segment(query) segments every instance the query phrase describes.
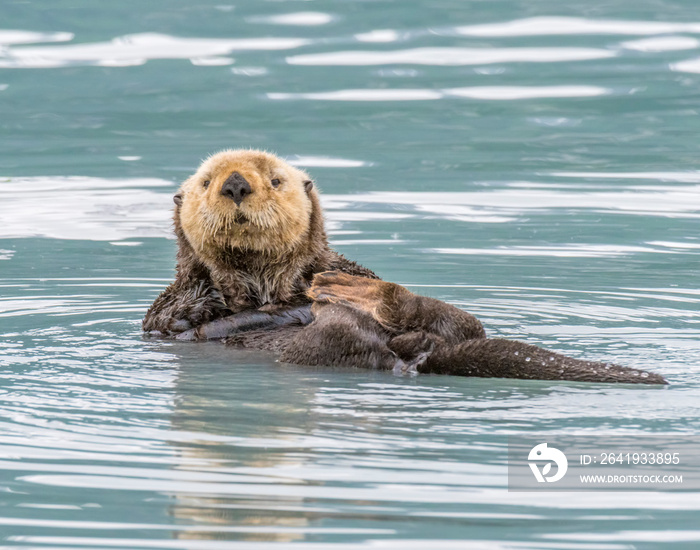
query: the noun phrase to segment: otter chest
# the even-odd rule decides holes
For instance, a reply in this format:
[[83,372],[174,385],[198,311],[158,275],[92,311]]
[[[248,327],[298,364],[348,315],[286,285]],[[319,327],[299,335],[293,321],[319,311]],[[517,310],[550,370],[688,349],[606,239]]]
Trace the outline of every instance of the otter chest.
[[222,294],[228,307],[234,311],[248,307],[258,308],[267,304],[285,303],[290,301],[303,290],[304,285],[302,279],[300,266],[290,258],[273,258],[250,254],[246,254],[245,260],[235,255],[230,256],[223,266],[220,261],[211,271],[213,281]]

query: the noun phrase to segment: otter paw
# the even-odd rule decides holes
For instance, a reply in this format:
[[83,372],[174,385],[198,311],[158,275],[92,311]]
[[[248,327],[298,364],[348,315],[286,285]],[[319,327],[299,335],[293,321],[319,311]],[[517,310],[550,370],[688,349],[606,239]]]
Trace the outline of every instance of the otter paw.
[[317,302],[326,303],[338,303],[356,308],[374,315],[384,300],[384,294],[391,284],[378,280],[349,275],[345,273],[336,271],[319,273],[314,277],[312,285],[307,292],[308,296]]
[[419,369],[428,359],[432,352],[432,348],[428,351],[421,352],[409,361],[405,361],[397,357],[397,362],[393,369],[393,373],[396,375],[406,375],[415,376],[419,374]]

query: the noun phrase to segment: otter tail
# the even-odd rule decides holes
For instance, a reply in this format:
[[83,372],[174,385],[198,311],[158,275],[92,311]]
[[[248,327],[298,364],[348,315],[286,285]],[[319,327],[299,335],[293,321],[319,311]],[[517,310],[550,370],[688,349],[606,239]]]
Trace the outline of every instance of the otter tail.
[[502,339],[474,339],[455,345],[450,345],[432,335],[425,333],[410,333],[394,338],[389,344],[392,350],[405,360],[428,349],[432,350],[427,359],[417,370],[421,373],[431,373],[463,376],[547,380],[561,380],[587,382],[649,384],[667,384],[666,380],[660,375],[614,364],[588,361],[572,358],[522,342]]

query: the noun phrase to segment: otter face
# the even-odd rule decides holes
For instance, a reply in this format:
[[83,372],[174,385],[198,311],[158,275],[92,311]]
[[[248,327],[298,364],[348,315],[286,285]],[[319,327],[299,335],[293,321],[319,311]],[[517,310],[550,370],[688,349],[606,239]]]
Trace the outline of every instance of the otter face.
[[308,175],[269,153],[251,150],[228,150],[216,154],[204,161],[195,174],[186,180],[174,198],[179,209],[181,226],[189,242],[203,257],[220,255],[221,250],[237,248],[271,252],[286,252],[302,241],[309,228],[312,206],[310,196],[313,185]]

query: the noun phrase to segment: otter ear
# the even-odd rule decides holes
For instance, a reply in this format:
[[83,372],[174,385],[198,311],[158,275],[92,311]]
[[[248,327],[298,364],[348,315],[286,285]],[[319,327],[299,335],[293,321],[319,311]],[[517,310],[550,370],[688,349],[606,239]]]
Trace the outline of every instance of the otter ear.
[[179,206],[182,204],[183,198],[183,193],[178,193],[173,196],[173,200],[176,205]]
[[305,190],[307,193],[311,191],[313,188],[313,181],[309,180],[304,180],[303,182]]

